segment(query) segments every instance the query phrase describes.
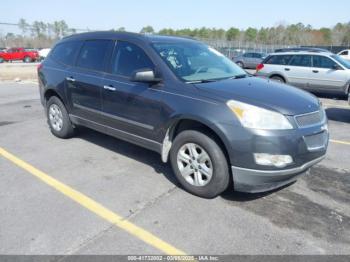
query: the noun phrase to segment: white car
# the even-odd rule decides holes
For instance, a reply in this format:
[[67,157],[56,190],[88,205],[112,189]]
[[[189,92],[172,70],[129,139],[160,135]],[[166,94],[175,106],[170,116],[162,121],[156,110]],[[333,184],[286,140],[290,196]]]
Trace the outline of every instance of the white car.
[[47,56],[51,50],[51,48],[43,48],[45,49],[41,49],[39,52],[39,54],[40,60],[44,60]]
[[342,57],[343,59],[350,60],[350,50],[348,49],[349,50],[344,50],[338,53],[338,55]]

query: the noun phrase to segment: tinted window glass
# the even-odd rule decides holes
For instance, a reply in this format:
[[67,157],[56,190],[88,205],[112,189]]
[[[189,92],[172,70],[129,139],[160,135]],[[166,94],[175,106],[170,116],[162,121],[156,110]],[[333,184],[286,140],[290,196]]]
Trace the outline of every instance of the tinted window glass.
[[129,77],[131,77],[134,71],[146,68],[154,69],[153,63],[141,48],[131,43],[125,42],[119,42],[117,46],[117,51],[116,51],[112,65],[112,73]]
[[245,53],[243,56],[247,58],[251,58],[253,56],[252,53]]
[[311,56],[309,55],[294,55],[292,59],[289,64],[289,65],[294,66],[311,67]]
[[342,51],[344,52],[340,53],[340,55],[348,55],[348,51]]
[[292,57],[292,55],[273,55],[275,56],[271,56],[263,63],[268,64],[283,65],[287,65],[291,59]]
[[90,41],[86,41],[81,49],[78,59],[77,64],[78,67],[80,67],[93,70],[102,71],[103,71],[104,67],[104,63],[106,55],[111,47],[112,43],[112,41],[108,40],[88,40]]
[[314,56],[313,59],[313,67],[321,68],[325,68],[329,69],[333,68],[336,64],[335,62],[330,59],[326,57],[320,56]]
[[331,57],[334,59],[343,66],[348,69],[350,69],[350,61],[348,60],[343,59],[343,58],[337,55],[332,55]]
[[68,42],[57,45],[51,53],[51,55],[54,59],[67,65],[73,65],[75,57],[79,47],[80,43],[76,41],[74,42]]

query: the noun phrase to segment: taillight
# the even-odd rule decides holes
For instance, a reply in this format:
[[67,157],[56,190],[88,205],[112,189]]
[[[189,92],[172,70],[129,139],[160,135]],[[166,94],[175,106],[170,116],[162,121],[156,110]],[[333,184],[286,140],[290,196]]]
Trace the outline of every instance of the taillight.
[[256,66],[256,71],[262,70],[264,68],[264,64],[261,63]]

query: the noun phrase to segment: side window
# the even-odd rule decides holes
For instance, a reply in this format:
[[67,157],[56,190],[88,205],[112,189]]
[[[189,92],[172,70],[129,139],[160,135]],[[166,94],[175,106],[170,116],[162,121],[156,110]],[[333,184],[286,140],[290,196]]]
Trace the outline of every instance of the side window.
[[344,51],[340,53],[340,55],[347,56],[349,52],[348,51]]
[[80,43],[76,41],[72,42],[67,42],[60,44],[59,44],[55,47],[51,53],[50,57],[54,58],[53,59],[58,61],[67,65],[73,65],[74,61],[74,59],[78,50]]
[[146,68],[154,69],[154,66],[151,60],[141,48],[131,43],[120,41],[122,42],[118,42],[117,47],[112,63],[112,73],[115,74],[124,76],[131,77],[134,71],[141,69]]
[[267,60],[263,63],[267,64],[280,65],[287,65],[291,59],[292,57],[292,55],[274,55],[267,58]]
[[289,65],[293,66],[310,67],[311,67],[311,56],[309,55],[294,55],[289,64]]
[[262,55],[259,53],[254,53],[253,56],[255,58],[262,58]]
[[79,54],[77,61],[77,66],[83,68],[99,71],[103,71],[104,69],[104,64],[106,56],[106,55],[110,50],[112,47],[113,42],[110,40],[87,40],[83,45]]
[[326,57],[322,56],[314,56],[313,59],[313,67],[322,68],[331,69],[337,64],[334,61]]
[[245,53],[243,56],[247,58],[252,58],[252,54],[250,53]]

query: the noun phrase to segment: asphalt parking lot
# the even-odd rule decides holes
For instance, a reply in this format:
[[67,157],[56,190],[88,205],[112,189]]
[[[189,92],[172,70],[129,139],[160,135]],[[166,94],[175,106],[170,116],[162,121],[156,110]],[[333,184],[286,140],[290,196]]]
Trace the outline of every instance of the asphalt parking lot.
[[20,83],[0,82],[0,254],[158,254],[169,253],[208,254],[350,254],[350,109],[345,100],[328,97],[320,98],[327,109],[331,139],[326,159],[313,168],[310,175],[285,188],[265,194],[245,194],[228,191],[221,196],[211,200],[202,199],[189,194],[178,187],[169,165],[162,163],[159,155],[147,150],[96,132],[84,129],[73,139],[61,140],[53,136],[49,131],[39,99],[38,87],[35,83],[27,82]]

